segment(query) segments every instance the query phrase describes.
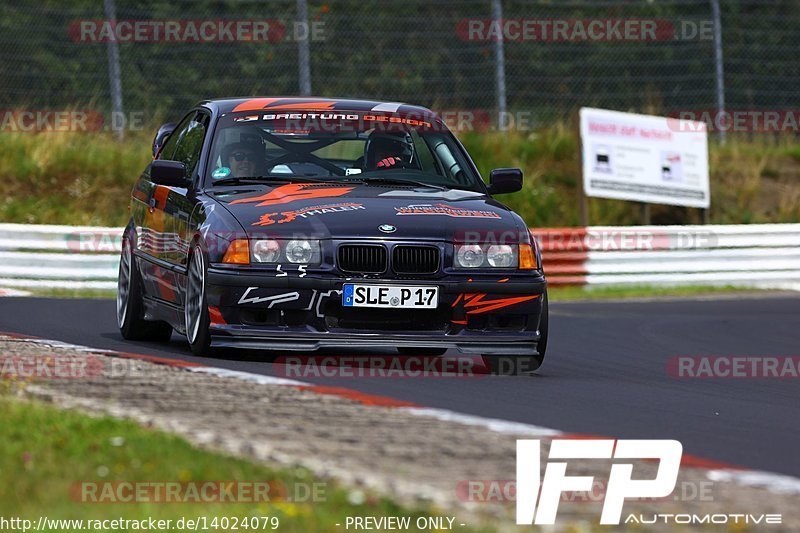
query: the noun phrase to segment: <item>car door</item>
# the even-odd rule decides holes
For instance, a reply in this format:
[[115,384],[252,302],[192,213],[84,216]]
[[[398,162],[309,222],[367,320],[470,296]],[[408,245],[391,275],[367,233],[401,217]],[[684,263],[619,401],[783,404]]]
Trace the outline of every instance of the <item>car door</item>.
[[186,274],[188,263],[188,253],[196,228],[192,226],[191,218],[197,204],[196,191],[202,181],[200,163],[204,144],[208,135],[211,117],[207,110],[198,110],[196,115],[188,125],[178,142],[173,160],[181,162],[186,166],[186,174],[193,186],[189,189],[172,189],[167,198],[165,217],[175,238],[175,246],[165,252],[162,259],[171,265],[176,274],[177,302],[181,306],[185,303]]
[[[151,183],[147,213],[144,218],[140,248],[147,256],[149,264],[142,270],[146,293],[150,296],[175,306],[182,306],[185,282],[180,278],[185,276],[190,235],[189,220],[193,207],[193,189],[160,185]],[[158,154],[158,159],[180,161],[186,166],[187,176],[193,184],[197,183],[197,171],[203,144],[210,120],[208,112],[195,110],[184,118]]]

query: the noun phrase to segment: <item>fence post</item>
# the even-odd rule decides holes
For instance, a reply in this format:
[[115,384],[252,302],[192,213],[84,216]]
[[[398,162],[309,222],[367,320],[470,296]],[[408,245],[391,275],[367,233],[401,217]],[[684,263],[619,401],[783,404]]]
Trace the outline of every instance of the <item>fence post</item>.
[[[506,82],[503,32],[499,32],[499,35],[494,44],[495,66],[496,96],[496,104],[498,115],[498,127],[501,125],[501,121],[506,119],[505,115],[507,110]],[[492,0],[492,19],[496,24],[501,25],[503,17],[502,0]]]
[[297,0],[297,22],[305,26],[304,31],[305,38],[298,39],[298,64],[299,88],[301,95],[307,96],[311,94],[310,48],[310,40],[311,36],[308,24],[308,11],[307,0]]
[[[724,70],[723,54],[722,31],[720,5],[719,0],[711,0],[712,13],[714,25],[714,44],[715,50],[716,82],[717,118],[716,123],[723,124],[721,121],[725,112],[725,93]],[[726,140],[726,134],[725,127],[721,127],[719,131],[719,140],[721,144],[725,144]]]
[[[124,140],[124,122],[122,92],[119,49],[116,41],[112,36],[107,43],[108,67],[110,89],[112,105],[111,127],[116,130],[115,132],[119,140]],[[116,11],[114,0],[103,0],[106,20],[111,24],[116,24]],[[119,126],[117,121],[120,121]]]

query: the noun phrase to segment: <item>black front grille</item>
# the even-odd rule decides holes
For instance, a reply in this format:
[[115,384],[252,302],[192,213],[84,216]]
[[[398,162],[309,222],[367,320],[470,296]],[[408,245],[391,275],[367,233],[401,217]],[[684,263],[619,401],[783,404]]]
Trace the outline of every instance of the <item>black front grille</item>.
[[393,270],[399,274],[432,274],[437,272],[439,267],[439,249],[432,246],[423,246],[397,245],[393,251]]
[[347,245],[348,244],[339,246],[338,253],[338,266],[341,271],[351,273],[363,273],[367,274],[382,273],[387,270],[387,251],[385,247],[381,245],[363,245],[359,244]]

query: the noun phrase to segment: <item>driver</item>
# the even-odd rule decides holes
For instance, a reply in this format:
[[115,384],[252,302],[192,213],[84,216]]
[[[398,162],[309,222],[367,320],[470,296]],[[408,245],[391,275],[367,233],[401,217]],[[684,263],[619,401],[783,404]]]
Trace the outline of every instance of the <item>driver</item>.
[[404,168],[410,163],[413,152],[403,133],[376,132],[370,134],[365,147],[365,166],[367,171],[376,170],[383,170],[395,168]]
[[259,148],[257,145],[240,142],[230,144],[223,149],[222,159],[223,165],[231,169],[232,176],[240,178],[245,177],[253,177],[257,175],[257,164]]

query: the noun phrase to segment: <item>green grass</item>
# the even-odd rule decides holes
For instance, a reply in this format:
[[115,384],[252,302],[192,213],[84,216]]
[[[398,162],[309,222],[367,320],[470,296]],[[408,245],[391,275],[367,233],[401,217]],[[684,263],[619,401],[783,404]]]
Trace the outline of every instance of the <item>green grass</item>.
[[[329,483],[317,487],[318,501],[296,497],[294,502],[282,499],[265,503],[84,503],[74,487],[83,482],[101,483],[105,481],[177,481],[182,483],[211,481],[270,482],[271,487],[308,487],[321,482],[303,469],[281,470],[198,449],[181,438],[108,417],[97,418],[70,411],[64,411],[38,401],[23,401],[0,394],[0,500],[0,517],[19,517],[36,521],[40,515],[55,519],[140,519],[149,517],[175,520],[179,518],[275,516],[280,520],[280,531],[331,531],[348,516],[411,516],[412,520],[430,513],[430,509],[411,509],[398,505],[387,499],[344,489]],[[8,381],[0,381],[0,387],[9,389],[17,385]]]
[[[0,221],[9,222],[122,226],[128,221],[127,200],[133,183],[149,161],[153,126],[139,132],[130,132],[122,144],[106,133],[44,133],[36,135],[0,131]],[[580,224],[577,188],[581,173],[577,128],[562,122],[544,126],[531,133],[468,133],[459,135],[485,177],[492,168],[518,166],[525,172],[525,186],[522,192],[499,196],[500,200],[519,212],[529,225],[539,227],[575,226]],[[712,198],[711,221],[717,223],[796,222],[800,219],[800,142],[790,135],[777,139],[763,135],[754,140],[732,137],[723,147],[712,140],[710,147]],[[635,203],[611,200],[589,199],[590,223],[596,225],[627,225],[640,223],[640,207]],[[653,223],[698,223],[702,218],[698,210],[654,204],[651,209]]]
[[708,296],[746,293],[761,294],[766,294],[771,291],[731,286],[681,286],[665,287],[648,285],[595,287],[587,286],[573,286],[563,287],[551,285],[548,289],[548,297],[551,302],[564,301],[606,300],[633,298],[640,298]]
[[143,132],[132,135],[122,144],[108,134],[68,133],[42,133],[37,135],[5,132],[0,134],[0,199],[0,220],[7,222],[124,226],[128,219],[127,200],[134,182],[151,158],[149,151],[152,134]]

